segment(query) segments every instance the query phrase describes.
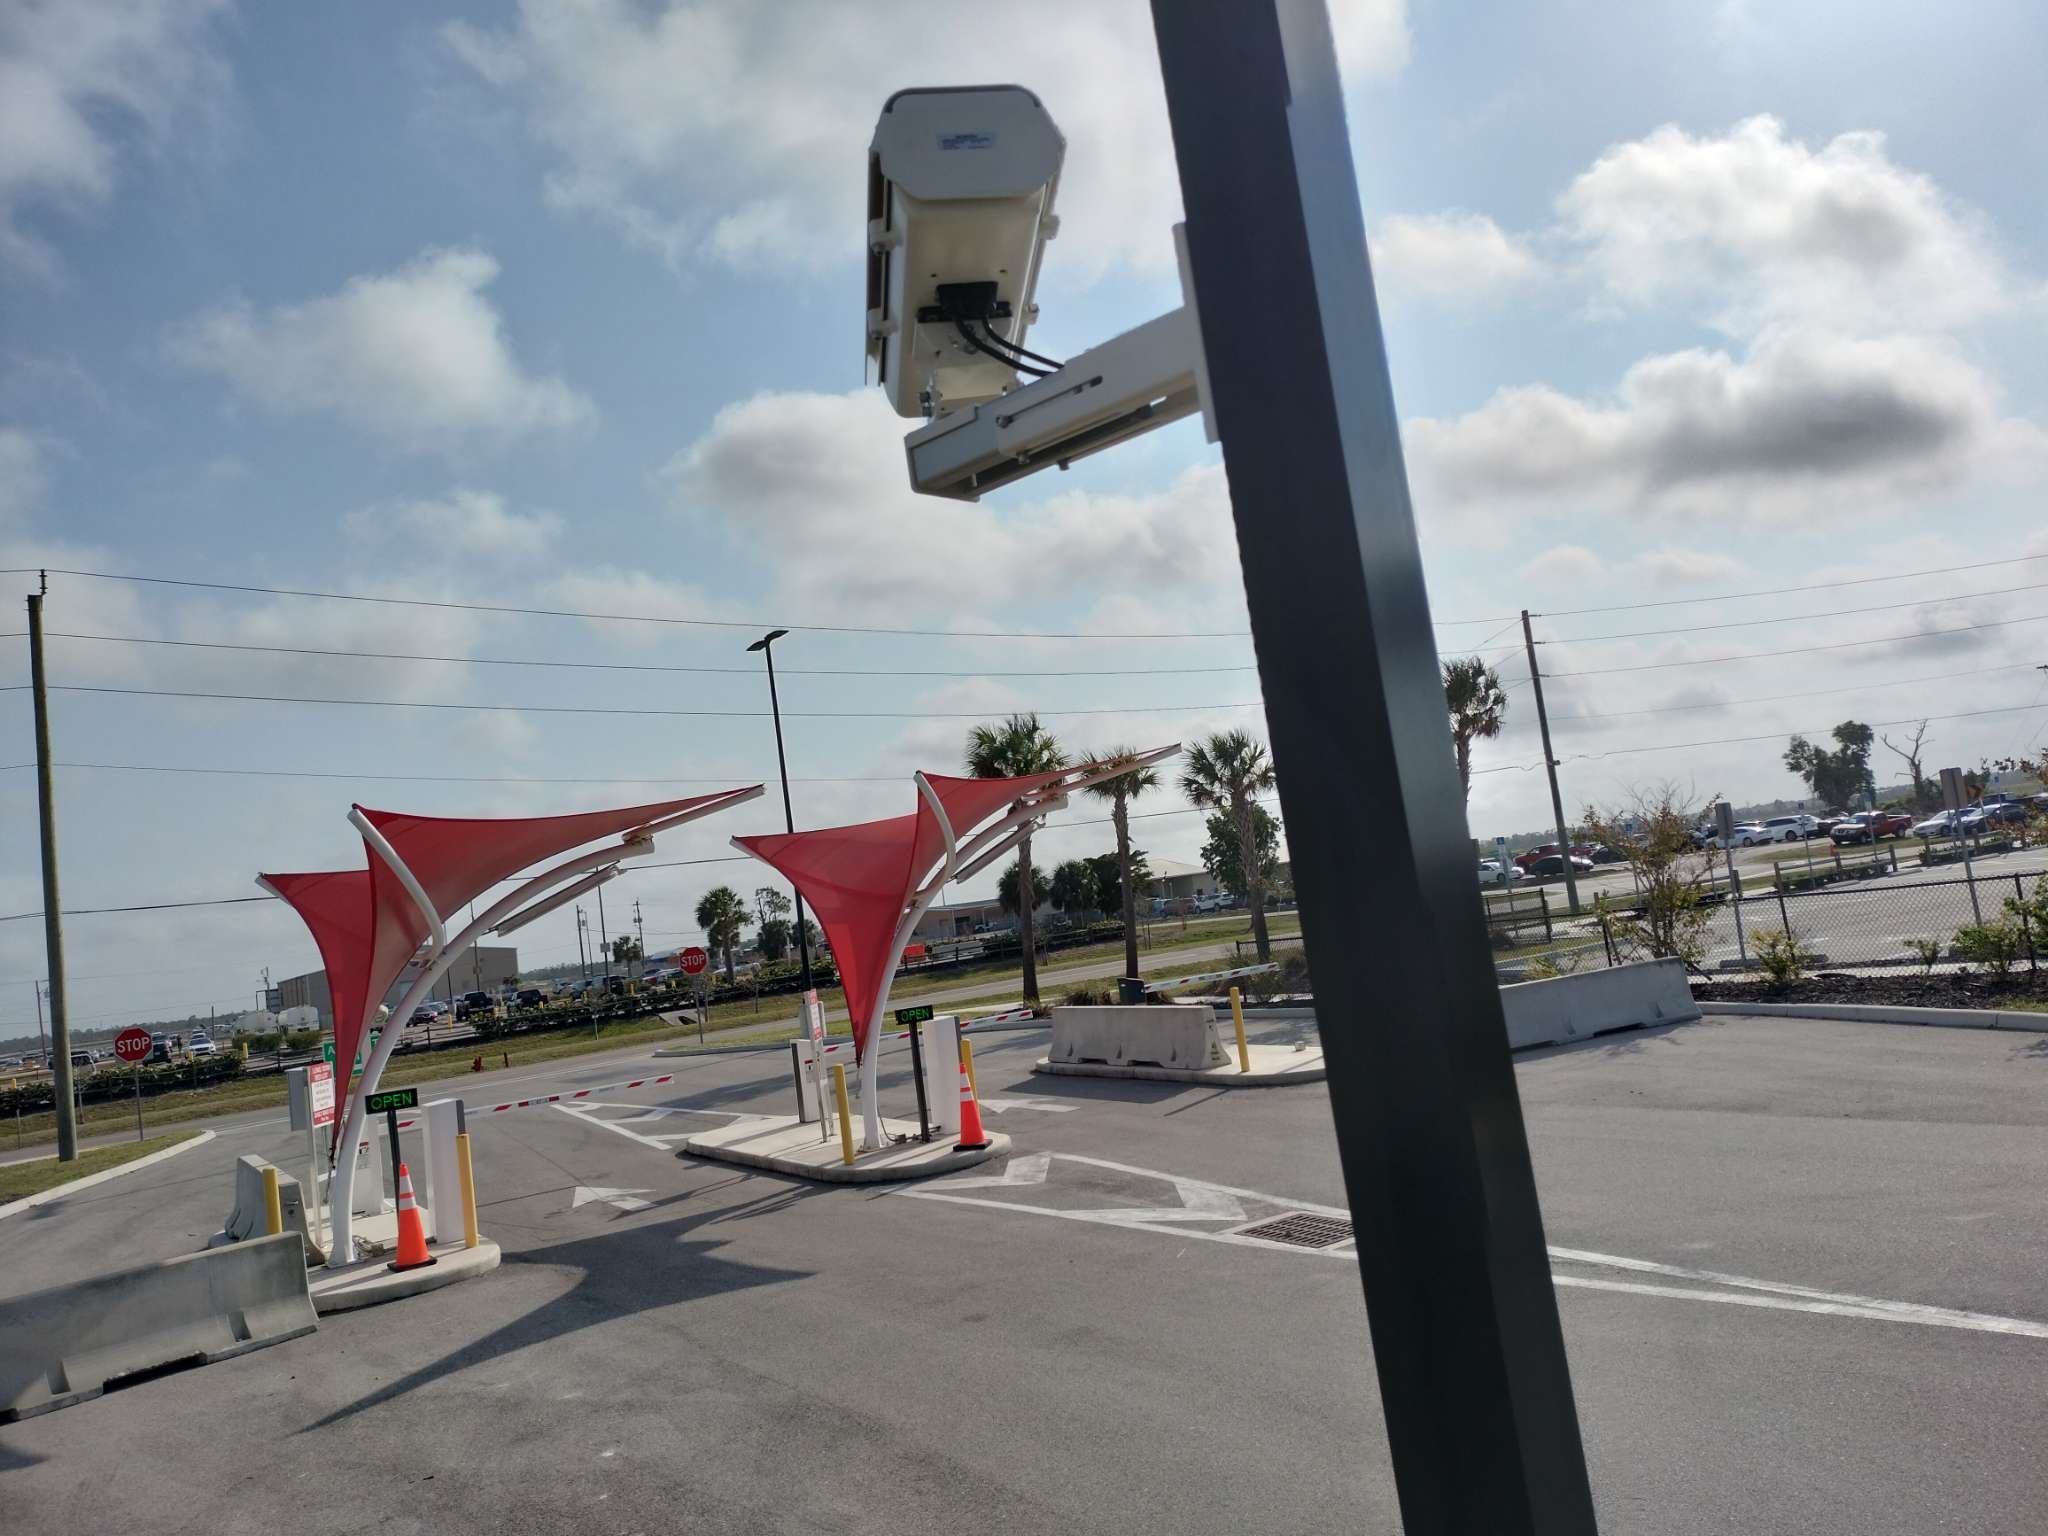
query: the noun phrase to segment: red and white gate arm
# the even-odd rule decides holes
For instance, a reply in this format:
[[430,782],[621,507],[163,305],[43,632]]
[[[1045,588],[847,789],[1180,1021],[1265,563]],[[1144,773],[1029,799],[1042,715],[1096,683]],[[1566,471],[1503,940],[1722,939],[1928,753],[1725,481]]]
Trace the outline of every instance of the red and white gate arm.
[[1206,973],[1201,973],[1172,979],[1146,983],[1145,992],[1152,993],[1197,983],[1225,980],[1275,971],[1278,966],[1274,963],[1269,962],[1256,965]]

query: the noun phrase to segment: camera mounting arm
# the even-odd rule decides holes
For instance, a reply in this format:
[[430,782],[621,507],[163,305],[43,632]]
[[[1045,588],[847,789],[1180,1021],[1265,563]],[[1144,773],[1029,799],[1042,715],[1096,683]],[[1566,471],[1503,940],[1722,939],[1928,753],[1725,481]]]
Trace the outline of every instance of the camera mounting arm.
[[1208,441],[1215,442],[1199,320],[1188,275],[1183,229],[1174,227],[1181,259],[1184,305],[1073,357],[1065,366],[988,401],[947,411],[907,435],[905,441],[912,487],[917,492],[968,500],[1054,464],[1063,468],[1076,459],[1201,411]]

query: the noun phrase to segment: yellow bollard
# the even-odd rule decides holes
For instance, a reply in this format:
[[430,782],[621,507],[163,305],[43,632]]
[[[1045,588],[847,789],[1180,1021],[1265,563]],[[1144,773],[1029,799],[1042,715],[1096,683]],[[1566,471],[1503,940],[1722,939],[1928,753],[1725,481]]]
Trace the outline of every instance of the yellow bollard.
[[977,1102],[979,1102],[978,1084],[975,1074],[971,1041],[963,1037],[959,1041],[962,1062],[965,1067],[971,1090]]
[[282,1233],[282,1213],[277,1168],[266,1166],[263,1172],[266,1230],[267,1234],[274,1235]]
[[1241,1073],[1247,1074],[1251,1071],[1248,1051],[1240,989],[1234,985],[1229,989],[1229,998],[1235,1030]]
[[463,1207],[464,1248],[476,1248],[480,1242],[469,1133],[458,1133],[456,1139],[460,1190]]
[[851,1165],[856,1160],[844,1064],[834,1062],[832,1066],[834,1089],[839,1119],[842,1148],[842,1159],[844,1164]]

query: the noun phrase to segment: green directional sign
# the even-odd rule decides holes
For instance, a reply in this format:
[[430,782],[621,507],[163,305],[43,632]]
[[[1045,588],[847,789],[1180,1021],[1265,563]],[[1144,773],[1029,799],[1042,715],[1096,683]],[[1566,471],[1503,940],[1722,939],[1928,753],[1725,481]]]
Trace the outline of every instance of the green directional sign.
[[330,1038],[322,1041],[322,1057],[324,1062],[331,1067],[336,1060],[335,1042]]
[[388,1111],[417,1109],[419,1102],[419,1092],[415,1086],[366,1095],[365,1104],[366,1111],[372,1115]]
[[907,1025],[931,1021],[934,1016],[934,1006],[928,1004],[908,1007],[895,1010],[895,1019],[899,1025]]

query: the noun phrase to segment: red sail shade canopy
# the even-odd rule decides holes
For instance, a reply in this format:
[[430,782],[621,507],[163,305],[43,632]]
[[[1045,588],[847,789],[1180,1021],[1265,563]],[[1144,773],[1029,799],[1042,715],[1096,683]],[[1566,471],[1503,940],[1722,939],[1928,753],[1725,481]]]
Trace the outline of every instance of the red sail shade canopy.
[[[257,882],[291,906],[311,931],[327,978],[332,1012],[337,1024],[348,1019],[359,1025],[364,1016],[371,953],[370,876],[366,869],[327,872],[259,875]],[[354,1034],[346,1052],[338,1048],[341,1030],[337,1027],[337,1101],[345,1101],[354,1050]]]
[[[921,797],[915,813],[856,825],[732,839],[734,844],[775,868],[793,883],[814,912],[828,940],[841,977],[855,1038],[857,1059],[865,1060],[880,983],[897,966],[897,928],[905,908],[946,856],[946,836],[929,803]],[[990,779],[925,776],[950,822],[956,846],[964,846],[975,827],[1006,806],[1071,774],[1070,769],[1014,778]]]

